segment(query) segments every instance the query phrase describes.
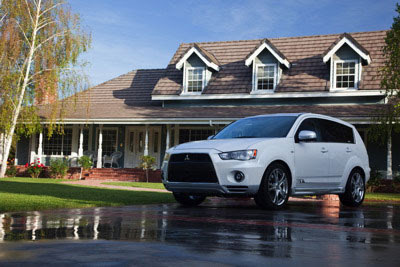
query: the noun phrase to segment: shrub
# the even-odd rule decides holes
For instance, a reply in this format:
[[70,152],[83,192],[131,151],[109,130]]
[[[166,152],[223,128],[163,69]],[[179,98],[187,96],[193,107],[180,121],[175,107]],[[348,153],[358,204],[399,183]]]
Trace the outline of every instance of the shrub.
[[43,170],[46,168],[41,162],[40,164],[40,159],[36,159],[33,163],[29,164],[25,164],[25,166],[27,169],[27,171],[32,178],[38,178]]
[[50,165],[50,175],[55,178],[63,178],[66,174],[69,168],[67,160],[63,159],[52,159]]
[[149,170],[152,169],[154,170],[155,169],[155,165],[156,161],[155,157],[148,155],[146,156],[142,156],[141,159],[142,160],[141,167],[144,171],[145,170],[146,176],[146,180],[148,183],[149,179]]
[[17,169],[16,166],[12,165],[10,166],[8,166],[8,167],[5,174],[7,175],[5,176],[11,177],[15,177],[17,173]]
[[88,170],[92,167],[93,163],[91,159],[89,158],[91,157],[86,156],[82,156],[78,159],[78,163],[82,168],[84,170]]

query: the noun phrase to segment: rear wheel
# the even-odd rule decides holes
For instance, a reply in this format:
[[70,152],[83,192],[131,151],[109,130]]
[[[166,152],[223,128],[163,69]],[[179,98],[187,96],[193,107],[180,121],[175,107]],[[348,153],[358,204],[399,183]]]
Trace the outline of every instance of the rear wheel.
[[206,198],[205,196],[194,195],[183,193],[173,193],[174,197],[178,203],[179,202],[181,205],[186,206],[197,206],[201,204]]
[[345,193],[344,193],[338,196],[342,204],[346,206],[353,207],[357,207],[361,205],[364,199],[365,195],[365,185],[363,173],[359,169],[355,169],[350,173],[346,186]]
[[275,210],[283,208],[286,204],[288,200],[289,196],[290,180],[290,175],[288,169],[282,164],[278,163],[274,163],[269,166],[264,176],[257,194],[254,198],[256,204],[263,208],[268,209],[273,209]]

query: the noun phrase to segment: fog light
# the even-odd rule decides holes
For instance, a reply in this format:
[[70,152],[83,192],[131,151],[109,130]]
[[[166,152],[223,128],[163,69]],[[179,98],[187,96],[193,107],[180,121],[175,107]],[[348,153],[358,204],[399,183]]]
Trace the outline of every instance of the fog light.
[[236,171],[234,175],[234,179],[238,182],[242,182],[243,181],[245,177],[244,173],[240,171]]

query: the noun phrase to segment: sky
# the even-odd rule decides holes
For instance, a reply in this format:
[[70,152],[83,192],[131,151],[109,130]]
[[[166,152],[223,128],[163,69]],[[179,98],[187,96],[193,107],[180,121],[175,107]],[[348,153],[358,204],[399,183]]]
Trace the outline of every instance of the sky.
[[135,69],[162,68],[166,67],[180,43],[195,42],[236,40],[283,37],[380,30],[389,29],[396,15],[395,8],[396,0],[250,0],[203,0],[199,1],[189,0],[138,0],[68,0],[73,10],[81,15],[83,27],[92,34],[92,48],[81,58],[89,63],[86,71],[92,86],[116,77]]

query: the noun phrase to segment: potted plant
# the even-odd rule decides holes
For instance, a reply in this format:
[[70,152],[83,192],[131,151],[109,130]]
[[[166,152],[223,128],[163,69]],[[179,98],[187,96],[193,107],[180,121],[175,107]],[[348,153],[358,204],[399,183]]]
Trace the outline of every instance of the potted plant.
[[146,156],[142,156],[141,159],[142,160],[141,167],[145,172],[146,176],[146,181],[149,182],[149,170],[152,169],[154,170],[155,169],[155,165],[156,161],[155,157],[148,155]]
[[78,164],[81,166],[80,179],[82,179],[82,173],[84,170],[87,171],[92,168],[93,163],[89,156],[81,156],[78,160]]

